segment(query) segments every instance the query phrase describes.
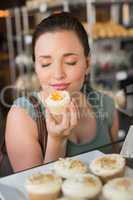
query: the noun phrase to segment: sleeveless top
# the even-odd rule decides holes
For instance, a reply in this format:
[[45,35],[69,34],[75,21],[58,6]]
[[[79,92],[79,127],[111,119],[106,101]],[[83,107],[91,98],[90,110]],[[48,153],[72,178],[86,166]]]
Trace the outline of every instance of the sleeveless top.
[[[113,116],[115,108],[114,102],[112,98],[93,89],[89,89],[89,91],[87,94],[87,98],[92,107],[93,111],[94,116],[95,114],[96,120],[96,134],[95,138],[88,142],[81,144],[77,144],[69,140],[67,142],[66,156],[73,156],[81,153],[90,151],[93,149],[98,149],[104,152],[104,153],[108,153],[112,151],[112,146],[108,146],[107,144],[111,143],[111,141],[109,133],[111,126],[112,128]],[[37,115],[33,105],[32,104],[29,100],[29,99],[24,96],[18,98],[14,101],[13,106],[17,106],[24,109],[31,117],[34,120],[36,120]],[[45,108],[39,97],[37,92],[33,92],[32,95],[36,97],[41,106],[41,110],[44,114],[45,116]]]

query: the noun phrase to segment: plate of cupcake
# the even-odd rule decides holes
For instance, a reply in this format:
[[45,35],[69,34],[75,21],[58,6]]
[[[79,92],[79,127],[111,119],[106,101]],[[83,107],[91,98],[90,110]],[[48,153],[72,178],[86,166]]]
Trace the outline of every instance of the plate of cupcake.
[[66,158],[62,158],[57,161],[53,163],[51,170],[44,172],[33,174],[27,178],[25,183],[27,193],[30,200],[90,200],[133,200],[133,178],[127,177],[125,176],[126,162],[122,156],[118,154],[106,154],[92,160],[89,165],[79,159]]

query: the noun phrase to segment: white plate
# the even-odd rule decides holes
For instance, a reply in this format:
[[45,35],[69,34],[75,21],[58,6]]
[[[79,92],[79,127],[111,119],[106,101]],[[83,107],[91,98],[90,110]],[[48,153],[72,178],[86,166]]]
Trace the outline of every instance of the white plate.
[[0,200],[12,200],[10,199],[15,200],[27,200],[27,199],[24,195],[24,194],[14,187],[9,186],[2,184],[0,184]]
[[[28,170],[5,177],[0,179],[0,192],[2,187],[1,184],[4,185],[4,188],[6,187],[7,189],[3,189],[3,191],[4,195],[2,196],[6,195],[5,198],[7,200],[26,200],[28,199],[28,194],[25,187],[25,182],[28,176],[33,175],[35,173],[41,172],[48,171],[52,169],[53,163],[48,163],[50,164],[43,165],[39,167],[31,168],[33,169]],[[85,154],[78,155],[72,158],[74,158],[79,159],[83,161],[88,164],[95,158],[103,154],[99,151],[92,151],[94,152],[83,153]],[[18,199],[18,194],[20,195],[21,192],[21,199],[20,198],[20,196]],[[13,196],[16,195],[15,197]]]
[[[39,166],[41,167],[35,167],[35,168],[11,175],[3,178],[0,178],[0,191],[5,198],[5,200],[28,200],[28,194],[25,187],[25,182],[27,178],[29,176],[39,172],[44,172],[48,171],[52,169],[53,163],[50,163],[50,164]],[[93,151],[91,152],[90,152],[78,155],[72,158],[74,158],[79,159],[88,164],[94,159],[104,154],[99,151]],[[126,176],[131,177],[133,177],[133,169],[131,169],[127,167],[126,170]],[[2,197],[0,200],[3,200]],[[2,192],[3,190],[3,194]]]

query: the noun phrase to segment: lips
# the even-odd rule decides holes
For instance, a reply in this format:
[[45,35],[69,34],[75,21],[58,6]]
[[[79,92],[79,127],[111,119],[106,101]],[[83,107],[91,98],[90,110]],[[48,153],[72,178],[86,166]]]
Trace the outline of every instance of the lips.
[[70,84],[71,83],[61,83],[59,84],[51,84],[52,87],[57,90],[66,90]]

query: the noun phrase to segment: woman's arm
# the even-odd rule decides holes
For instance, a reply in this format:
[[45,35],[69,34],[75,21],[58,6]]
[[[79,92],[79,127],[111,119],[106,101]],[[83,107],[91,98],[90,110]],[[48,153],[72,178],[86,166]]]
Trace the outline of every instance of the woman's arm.
[[[26,169],[31,168],[35,166],[43,164],[43,158],[41,149],[40,145],[38,141],[38,132],[36,122],[28,115],[24,109],[17,107],[12,107],[8,114],[6,128],[6,142],[7,150],[14,172],[20,171]],[[66,147],[64,143],[64,140],[59,140],[48,137],[48,140],[45,158],[46,158],[45,162],[47,162],[58,159],[60,157],[65,155],[65,149]]]
[[10,161],[14,171],[19,171],[36,166],[42,164],[43,161],[42,154],[40,146],[38,142],[38,137],[37,126],[33,119],[28,115],[24,109],[17,107],[12,107],[8,114],[6,128],[6,146]]
[[38,141],[38,132],[36,123],[28,114],[24,109],[17,107],[12,107],[8,114],[6,128],[6,142],[7,150],[12,167],[15,172],[30,168],[48,162],[55,160],[56,160],[60,157],[64,157],[65,156],[66,148],[66,143],[67,139],[70,134],[70,130],[78,123],[78,118],[77,110],[74,105],[74,101],[70,103],[69,112],[67,109],[62,115],[62,119],[59,124],[54,120],[50,113],[47,113],[46,120],[48,135],[47,147],[46,149],[45,160],[43,160],[42,152],[41,149],[40,145]]
[[56,160],[60,158],[61,157],[65,157],[66,151],[66,147],[67,141],[66,137],[65,139],[61,139],[61,140],[56,138],[48,137],[47,146],[46,152],[45,156],[44,163],[48,163],[48,162]]
[[64,112],[59,116],[53,116],[46,108],[46,122],[48,134],[48,139],[46,153],[44,162],[49,162],[55,160],[56,160],[60,157],[64,157],[66,153],[66,149],[67,139],[70,135],[71,133],[71,129],[77,125],[78,123],[79,117],[80,119],[79,113],[75,100],[72,100],[69,106],[69,108],[64,109]]

